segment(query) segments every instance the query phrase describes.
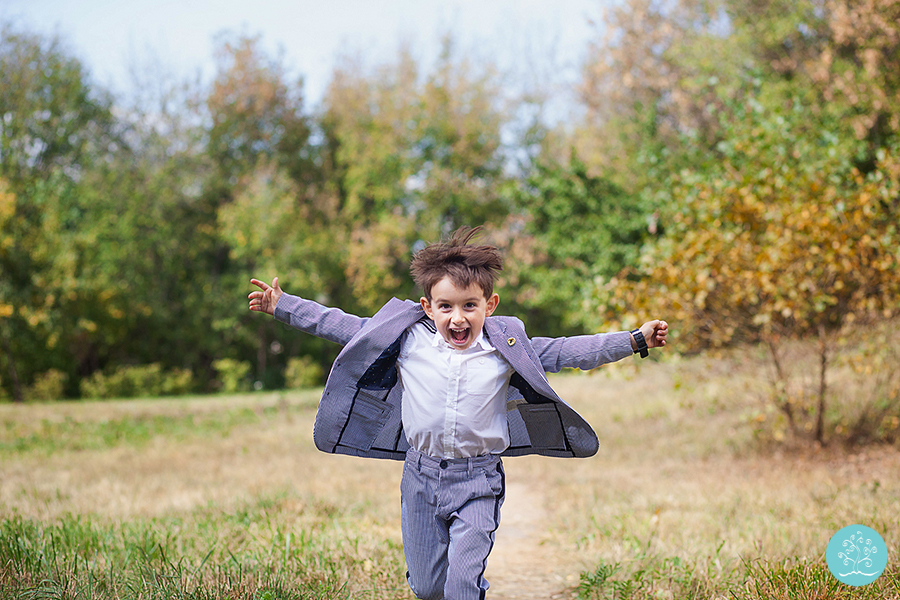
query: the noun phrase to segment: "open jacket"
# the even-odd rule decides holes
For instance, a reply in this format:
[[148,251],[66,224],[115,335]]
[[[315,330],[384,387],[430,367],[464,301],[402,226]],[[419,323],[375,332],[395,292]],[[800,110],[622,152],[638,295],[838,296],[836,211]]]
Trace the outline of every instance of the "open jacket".
[[[420,304],[393,298],[371,318],[362,318],[284,293],[275,308],[275,318],[302,331],[344,345],[330,372],[318,409],[314,429],[314,442],[323,452],[403,460],[409,445],[403,432],[401,418],[401,392],[396,364],[405,330],[418,321],[427,318]],[[485,319],[483,334],[514,369],[509,388],[507,410],[510,444],[502,456],[534,454],[558,457],[586,457],[597,453],[600,444],[590,425],[557,395],[549,384],[544,372],[557,372],[564,368],[591,369],[632,355],[631,338],[629,332],[621,332],[561,338],[528,338],[521,321],[513,317],[492,316]]]

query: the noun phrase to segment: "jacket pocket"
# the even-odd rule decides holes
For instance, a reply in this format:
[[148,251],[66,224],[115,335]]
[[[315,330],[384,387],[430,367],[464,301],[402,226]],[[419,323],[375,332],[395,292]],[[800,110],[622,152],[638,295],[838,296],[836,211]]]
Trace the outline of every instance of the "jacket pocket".
[[527,431],[532,447],[539,449],[567,450],[563,426],[557,407],[552,403],[544,403],[542,404],[519,404],[518,409],[525,423]]
[[364,451],[368,451],[385,424],[393,407],[385,401],[389,390],[370,390],[358,388],[352,403],[348,417],[337,444]]

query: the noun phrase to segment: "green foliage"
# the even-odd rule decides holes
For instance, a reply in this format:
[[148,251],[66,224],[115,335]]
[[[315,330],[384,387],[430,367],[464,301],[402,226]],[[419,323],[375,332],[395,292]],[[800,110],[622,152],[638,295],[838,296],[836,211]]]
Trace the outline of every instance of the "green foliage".
[[80,296],[73,266],[80,264],[79,241],[85,239],[78,179],[100,161],[108,157],[115,138],[110,101],[88,83],[81,64],[65,52],[60,40],[22,32],[6,24],[0,24],[0,70],[4,83],[0,92],[0,291],[0,345],[3,363],[14,400],[24,401],[24,389],[38,373],[62,366],[57,354],[63,350],[64,331],[80,328],[68,299]]
[[[686,350],[758,340],[779,344],[788,337],[828,335],[849,322],[883,317],[898,306],[900,71],[896,2],[673,1],[633,0],[609,6],[606,32],[589,47],[579,88],[583,114],[550,132],[537,120],[518,138],[525,100],[512,98],[492,62],[458,52],[448,35],[438,60],[427,68],[405,47],[381,65],[346,57],[337,63],[320,110],[305,108],[301,80],[257,38],[222,36],[218,43],[216,76],[210,85],[174,81],[163,73],[149,73],[130,105],[115,105],[59,40],[0,24],[0,319],[0,394],[18,400],[49,394],[42,373],[65,373],[63,396],[74,397],[130,365],[159,365],[162,374],[188,368],[196,380],[157,386],[163,394],[183,390],[245,389],[251,378],[273,388],[288,378],[288,357],[312,356],[326,366],[336,349],[325,342],[286,334],[282,325],[246,311],[247,279],[278,275],[286,290],[361,315],[370,314],[391,296],[417,297],[407,269],[413,248],[463,225],[486,225],[487,237],[507,252],[502,309],[524,317],[533,334],[564,335],[635,323],[654,315],[668,318]],[[217,378],[214,358],[228,356],[249,371]]]
[[221,391],[227,393],[231,393],[247,391],[251,389],[250,373],[251,369],[251,365],[249,362],[228,358],[213,361],[213,367],[217,374],[217,378]]
[[596,318],[587,310],[592,292],[598,281],[605,281],[636,261],[641,244],[648,235],[648,215],[644,215],[640,201],[603,177],[590,175],[585,166],[573,153],[567,165],[539,163],[526,181],[512,191],[513,203],[523,216],[520,231],[505,244],[511,257],[504,276],[506,287],[516,291],[503,298],[512,301],[515,315],[520,307],[535,324],[529,329],[533,334],[552,336],[581,333],[597,328]]
[[147,365],[129,366],[122,366],[109,373],[98,371],[86,379],[82,380],[82,396],[89,398],[120,398],[175,395],[185,394],[193,390],[193,373],[186,369],[178,369],[164,370],[160,363],[152,363]]
[[105,151],[95,145],[104,141],[105,131],[112,121],[108,99],[88,84],[85,72],[79,61],[68,54],[60,39],[54,37],[46,38],[20,30],[6,23],[0,23],[0,69],[4,84],[0,90],[0,112],[3,122],[0,132],[0,178],[6,178],[16,186],[61,167],[79,168],[98,154],[103,155]]
[[688,600],[713,597],[717,589],[721,592],[732,583],[716,574],[701,572],[698,565],[692,564],[677,557],[665,558],[650,555],[646,552],[628,565],[599,563],[593,573],[587,572],[582,573],[578,593],[579,600],[633,600],[670,597]]
[[34,382],[27,391],[26,395],[29,400],[42,401],[49,401],[62,399],[64,396],[65,386],[67,375],[57,369],[51,369],[46,372],[36,377]]
[[322,385],[324,374],[322,367],[307,356],[295,357],[289,359],[285,373],[285,386],[289,389],[302,389],[314,387]]
[[434,241],[461,225],[501,224],[510,207],[498,191],[504,180],[503,167],[505,155],[499,138],[504,119],[494,68],[489,64],[479,65],[455,52],[448,38],[432,72],[420,73],[420,66],[408,50],[401,49],[395,61],[373,67],[347,58],[337,67],[325,99],[321,124],[331,192],[323,198],[334,212],[332,237],[339,246],[330,249],[342,254],[344,276],[352,296],[339,304],[344,308],[373,312],[391,295],[416,295],[408,271],[412,247],[421,240]]
[[216,51],[217,73],[206,101],[211,121],[207,150],[214,163],[226,177],[239,176],[251,171],[262,161],[274,162],[298,181],[305,180],[310,164],[310,158],[307,142],[310,131],[309,120],[302,110],[301,81],[288,81],[285,67],[281,58],[272,59],[262,50],[260,38],[223,36]]

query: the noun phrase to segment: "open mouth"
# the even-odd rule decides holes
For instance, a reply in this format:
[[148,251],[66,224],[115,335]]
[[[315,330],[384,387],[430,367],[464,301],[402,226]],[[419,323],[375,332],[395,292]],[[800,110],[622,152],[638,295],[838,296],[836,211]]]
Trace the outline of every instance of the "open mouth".
[[469,328],[457,329],[451,328],[449,331],[452,343],[458,345],[464,345],[468,339],[469,333]]

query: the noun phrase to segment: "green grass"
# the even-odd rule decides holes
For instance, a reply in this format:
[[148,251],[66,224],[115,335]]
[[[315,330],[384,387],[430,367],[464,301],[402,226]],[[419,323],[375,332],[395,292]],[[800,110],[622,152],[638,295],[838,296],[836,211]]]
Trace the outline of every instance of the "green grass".
[[[318,392],[171,399],[0,406],[0,552],[0,598],[307,599],[410,598],[404,579],[405,565],[398,535],[387,534],[386,511],[362,493],[347,492],[334,482],[303,472],[307,457],[319,454],[308,443]],[[262,471],[289,452],[296,452],[295,486],[284,486],[266,473],[242,483],[240,473]],[[183,496],[192,498],[188,509],[172,509],[164,501]],[[305,479],[321,480],[323,488],[312,493],[304,489]],[[156,503],[140,504],[141,496],[155,487]],[[207,490],[210,501],[196,500],[196,490]],[[41,485],[56,477],[61,479],[45,492]],[[129,467],[151,464],[147,472]],[[120,507],[123,492],[127,505]]]
[[256,399],[252,406],[229,406],[220,410],[210,410],[216,406],[214,400],[199,400],[195,397],[179,399],[125,401],[136,407],[148,403],[154,406],[154,411],[130,411],[125,414],[108,413],[103,405],[116,405],[112,402],[90,403],[97,409],[93,412],[71,410],[81,408],[70,403],[46,403],[42,408],[57,407],[58,411],[47,411],[43,417],[22,419],[20,414],[10,412],[0,413],[0,459],[28,453],[50,454],[65,451],[99,450],[123,446],[141,447],[156,437],[165,437],[177,442],[192,438],[227,435],[236,427],[258,425],[276,417],[283,417],[309,410],[312,405],[308,395],[302,395],[299,400],[288,403],[282,395],[270,394]]
[[[0,406],[0,598],[240,598],[409,599],[399,531],[399,463],[322,455],[310,442],[318,391],[299,393]],[[900,453],[889,445],[864,448],[779,446],[755,434],[766,406],[751,390],[763,367],[750,358],[736,364],[720,357],[685,359],[672,356],[660,361],[630,361],[588,376],[570,374],[553,377],[553,385],[595,428],[602,444],[598,455],[588,460],[560,460],[532,457],[505,461],[508,479],[529,485],[545,503],[550,520],[540,524],[541,544],[565,572],[557,598],[655,600],[666,599],[799,600],[900,598]],[[841,584],[828,572],[823,552],[832,533],[851,523],[867,524],[881,533],[891,551],[887,570],[875,583],[857,589]]]
[[900,577],[896,562],[890,565],[876,581],[866,586],[854,587],[843,584],[830,573],[823,557],[818,560],[783,558],[775,560],[730,561],[730,566],[724,570],[718,562],[699,563],[685,560],[680,557],[664,557],[642,554],[625,563],[608,564],[601,561],[592,571],[583,572],[576,592],[578,600],[648,600],[664,598],[683,600],[704,600],[712,598],[726,598],[736,600],[884,600],[900,596]]
[[181,516],[113,522],[95,515],[69,515],[46,523],[9,514],[0,524],[0,598],[195,598],[202,599],[237,598],[351,598],[346,582],[365,582],[373,594],[357,590],[352,597],[405,597],[405,590],[392,590],[403,577],[402,555],[388,540],[373,546],[352,534],[352,521],[360,516],[326,504],[310,503],[288,493],[277,497],[261,498],[227,512],[213,506]]

